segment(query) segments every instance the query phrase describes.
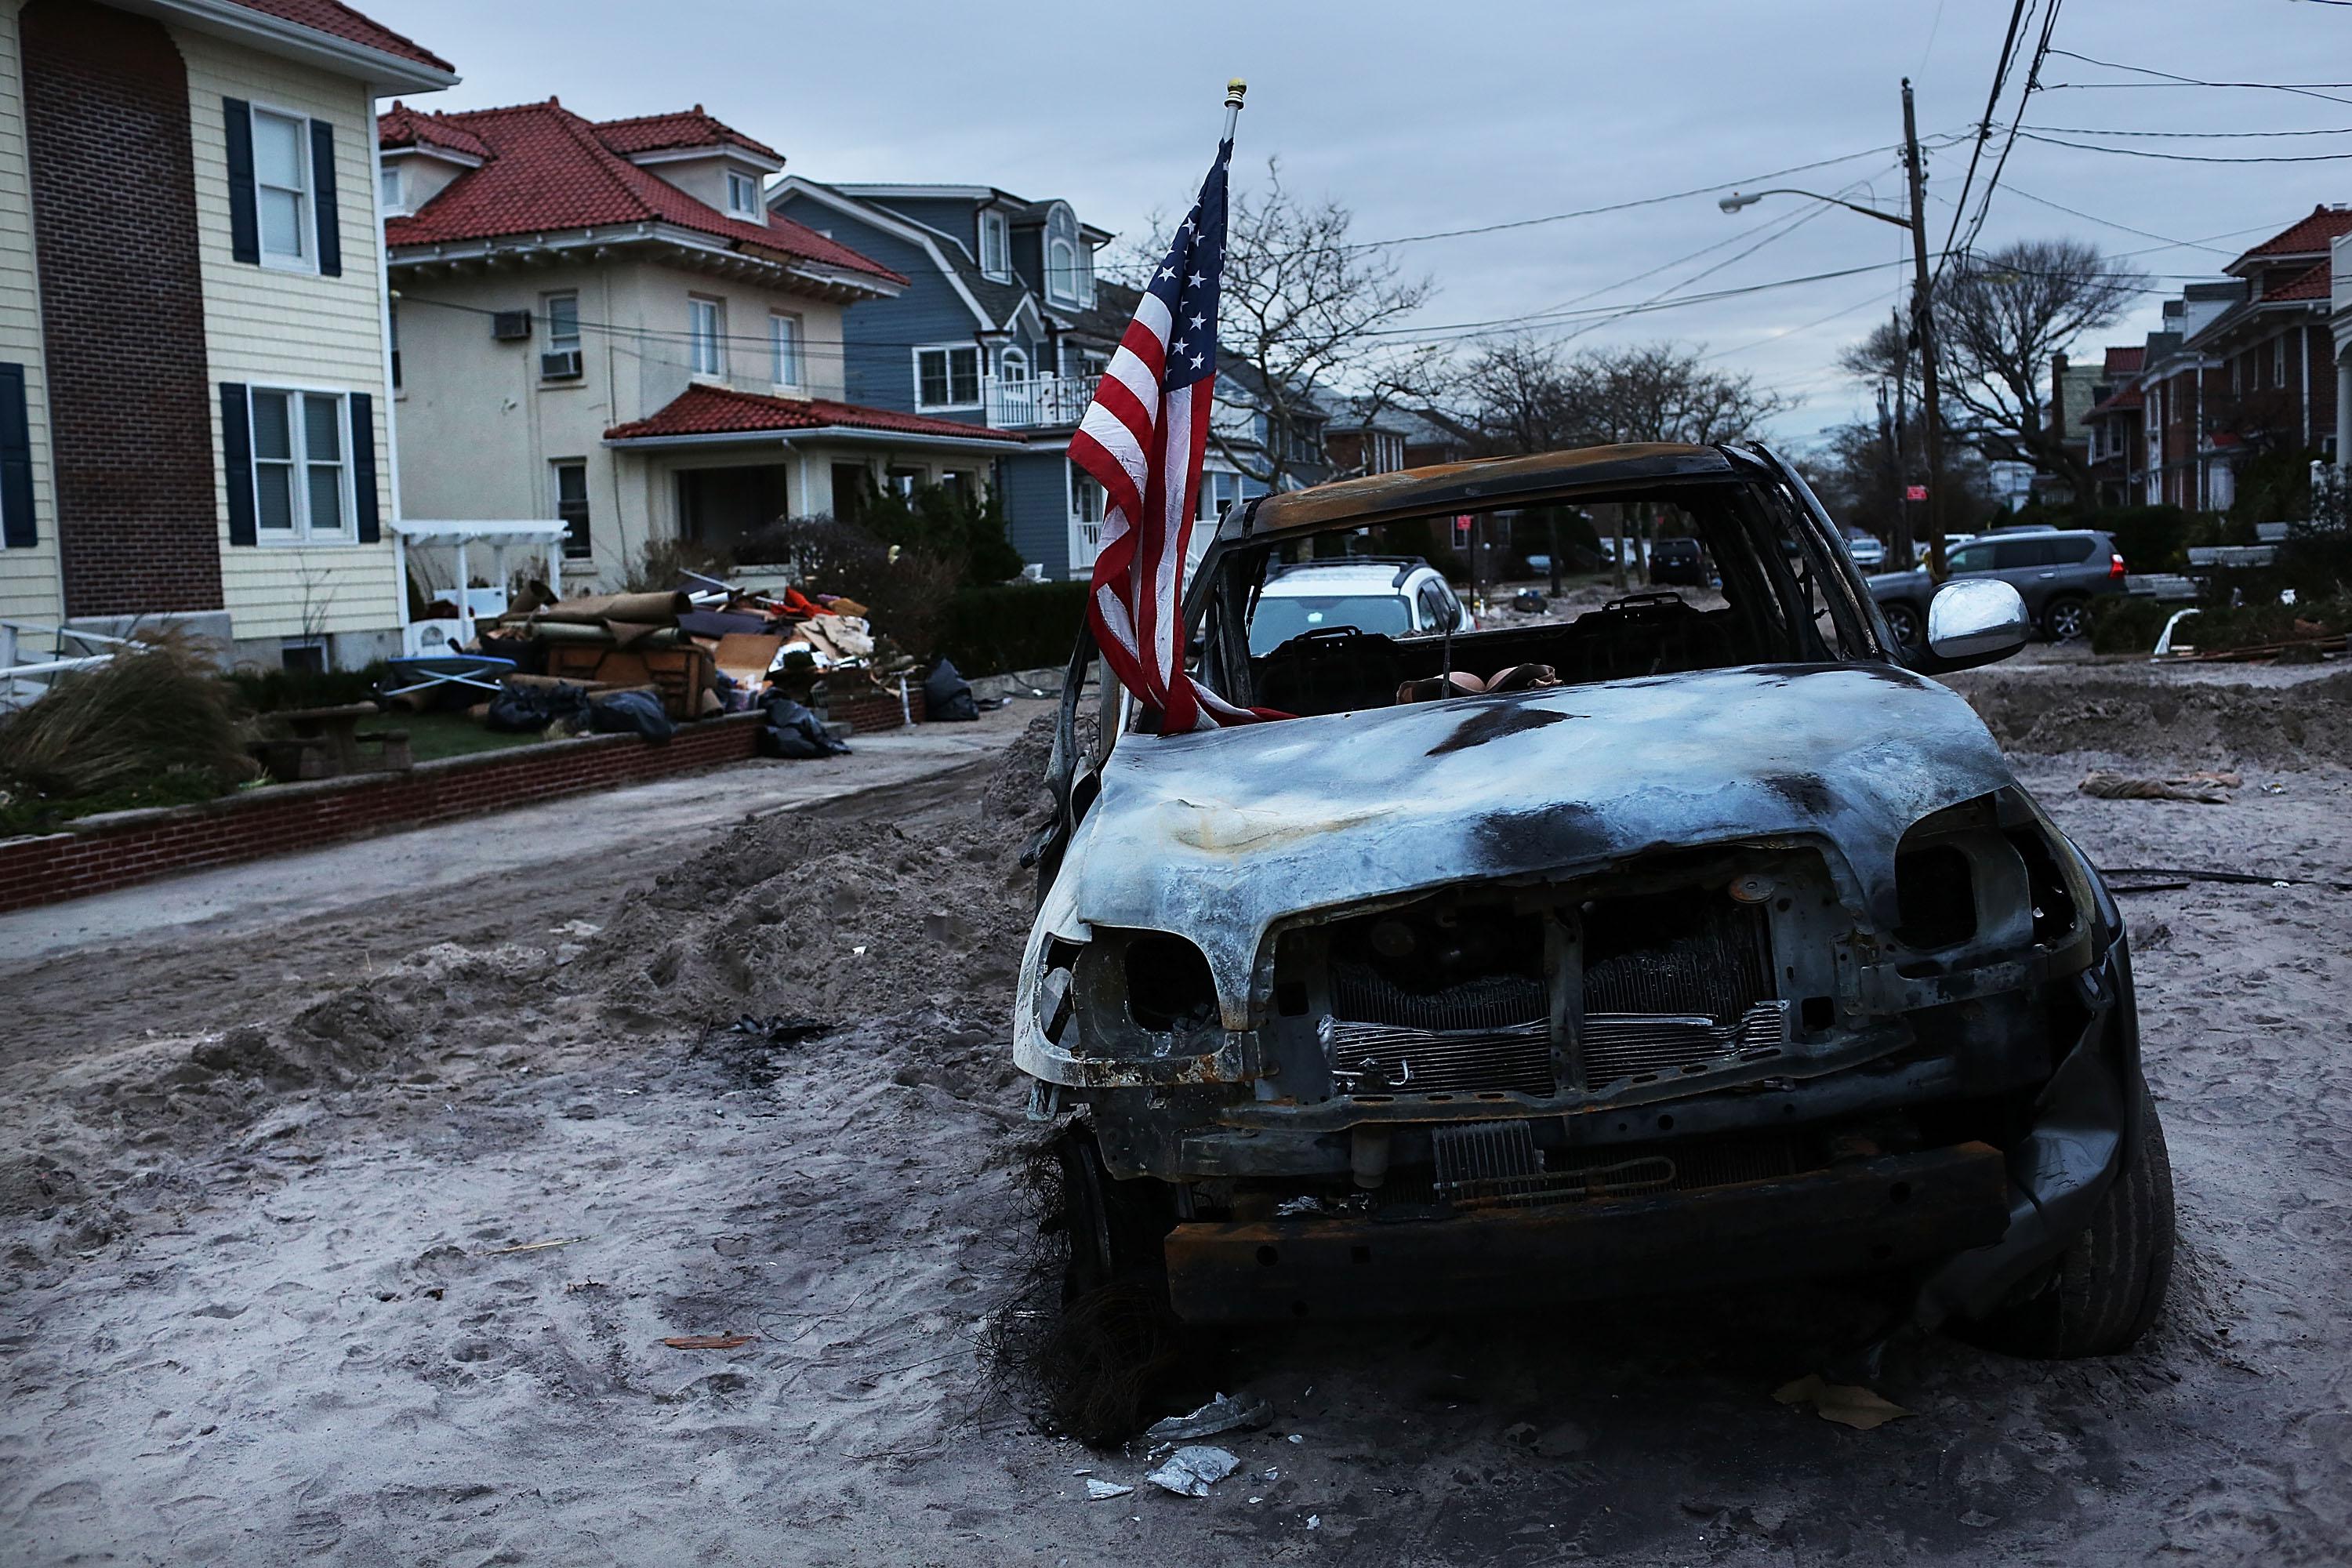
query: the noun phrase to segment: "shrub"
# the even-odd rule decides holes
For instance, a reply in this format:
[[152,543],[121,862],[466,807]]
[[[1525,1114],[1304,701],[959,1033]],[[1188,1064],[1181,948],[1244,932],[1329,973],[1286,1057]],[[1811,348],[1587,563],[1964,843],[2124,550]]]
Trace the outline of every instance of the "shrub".
[[1023,583],[961,589],[946,603],[936,652],[947,656],[966,677],[1066,665],[1085,619],[1089,586],[1082,581],[1040,584]]
[[2089,640],[2095,652],[2105,654],[2150,653],[2169,615],[2179,606],[2137,595],[2103,595],[2091,600],[2092,628]]
[[2181,572],[2187,565],[2186,549],[2192,541],[2199,520],[2181,509],[2165,504],[2105,510],[2086,516],[2077,526],[2104,531],[2112,535],[2130,571],[2137,573]]
[[47,694],[0,722],[0,782],[19,809],[28,801],[63,802],[79,797],[108,797],[112,804],[142,804],[156,792],[177,800],[220,793],[255,775],[239,731],[236,687],[219,679],[211,664],[184,639],[166,633],[153,637],[95,668],[61,676]]
[[225,679],[235,688],[245,707],[259,714],[295,709],[346,705],[371,700],[389,671],[381,660],[356,670],[328,670],[243,668],[231,671]]

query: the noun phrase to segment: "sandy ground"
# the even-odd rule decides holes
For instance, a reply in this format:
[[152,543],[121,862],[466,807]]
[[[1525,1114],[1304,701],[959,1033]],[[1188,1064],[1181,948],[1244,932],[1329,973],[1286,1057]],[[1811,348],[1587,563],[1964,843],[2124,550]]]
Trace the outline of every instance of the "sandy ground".
[[[2011,1362],[1937,1338],[1895,1356],[1876,1386],[1916,1415],[1863,1434],[1774,1404],[1775,1385],[1831,1363],[1864,1304],[1794,1292],[1507,1319],[1230,1334],[1203,1346],[1194,1383],[1270,1396],[1276,1425],[1228,1441],[1245,1467],[1201,1501],[1151,1493],[1087,1502],[1084,1477],[1138,1482],[1141,1458],[1039,1436],[978,1344],[991,1321],[1026,1303],[1018,1100],[1001,1046],[1008,938],[1026,922],[1015,851],[1026,746],[1010,767],[956,758],[846,797],[769,768],[808,805],[746,826],[730,790],[702,816],[607,796],[602,816],[643,826],[584,844],[486,818],[479,845],[530,843],[491,869],[384,888],[385,841],[278,861],[246,882],[149,890],[157,910],[211,901],[193,923],[75,907],[0,931],[0,1561],[174,1563],[1631,1563],[2343,1561],[2352,1550],[2352,1067],[2342,1040],[2352,942],[2346,896],[2321,888],[2210,886],[2131,897],[2147,1056],[2179,1179],[2183,1250],[2168,1313],[2136,1353],[2063,1366]],[[2060,657],[1969,678],[2030,784],[2102,864],[2216,867],[2352,880],[2346,677],[2212,679]],[[2091,800],[2073,789],[2086,767],[2244,764],[2231,805]],[[793,1045],[720,1027],[741,1014],[806,1016],[834,1031]],[[733,1350],[671,1349],[665,1336],[752,1335]],[[970,740],[1002,747],[1028,705]]]

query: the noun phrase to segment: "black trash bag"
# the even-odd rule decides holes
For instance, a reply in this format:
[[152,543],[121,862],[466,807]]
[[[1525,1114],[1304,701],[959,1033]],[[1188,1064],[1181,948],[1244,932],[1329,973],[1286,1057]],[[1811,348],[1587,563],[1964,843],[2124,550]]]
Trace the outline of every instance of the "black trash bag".
[[576,727],[586,705],[586,694],[579,688],[563,684],[551,688],[503,685],[488,703],[484,721],[486,728],[499,732],[527,733],[541,731],[561,721]]
[[657,698],[643,691],[620,691],[590,703],[589,709],[590,729],[596,733],[636,733],[655,743],[666,742],[675,734],[676,726],[664,710]]
[[769,721],[757,738],[761,756],[803,760],[848,753],[848,744],[834,737],[810,710],[785,695],[771,692],[761,702]]
[[923,682],[927,721],[978,721],[979,712],[971,688],[948,658],[942,656]]

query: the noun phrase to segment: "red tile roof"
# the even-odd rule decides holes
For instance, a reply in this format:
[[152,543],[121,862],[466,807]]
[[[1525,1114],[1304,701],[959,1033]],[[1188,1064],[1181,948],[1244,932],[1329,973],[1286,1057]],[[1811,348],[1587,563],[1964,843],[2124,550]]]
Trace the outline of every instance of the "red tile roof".
[[391,110],[379,118],[380,145],[385,149],[430,144],[486,160],[495,155],[485,142],[454,120],[443,115],[417,112],[396,100]]
[[447,61],[337,0],[235,0],[243,7],[453,75],[456,68]]
[[789,257],[904,286],[904,276],[790,219],[772,216],[767,225],[730,217],[614,153],[599,136],[597,126],[551,100],[542,103],[426,116],[403,108],[397,127],[380,120],[380,128],[432,138],[454,129],[470,135],[488,151],[485,165],[464,174],[417,213],[386,220],[386,243],[395,247],[452,242],[659,221],[727,240],[735,248]]
[[2085,417],[2123,412],[2142,408],[2145,400],[2142,392],[2136,384],[2120,389],[2088,410]]
[[1023,437],[984,426],[821,399],[785,399],[698,384],[693,385],[652,416],[606,429],[605,440],[663,436],[745,434],[845,426],[898,434],[952,437],[1017,443]]
[[2103,374],[2111,376],[2136,374],[2143,368],[2145,354],[2145,346],[2111,346],[2105,349]]
[[641,153],[731,143],[780,163],[784,162],[782,154],[711,117],[698,104],[688,112],[658,114],[597,122],[595,129],[600,140],[624,157]]
[[2330,298],[2331,270],[2329,262],[2322,261],[2294,275],[2284,282],[2266,289],[2263,296],[2263,301],[2324,300]]
[[2317,205],[2312,213],[2261,244],[2244,252],[2228,270],[2232,271],[2248,261],[2266,257],[2326,253],[2332,239],[2352,231],[2352,206],[2329,206]]

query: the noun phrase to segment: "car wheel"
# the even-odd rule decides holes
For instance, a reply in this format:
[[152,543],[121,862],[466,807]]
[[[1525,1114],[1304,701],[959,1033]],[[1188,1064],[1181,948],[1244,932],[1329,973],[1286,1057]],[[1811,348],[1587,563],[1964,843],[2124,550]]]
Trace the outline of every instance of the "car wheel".
[[1901,647],[1907,650],[1915,650],[1922,646],[1923,629],[1918,613],[1910,605],[1899,602],[1885,602],[1879,606],[1891,634]]
[[1109,1177],[1092,1134],[1076,1128],[1058,1145],[1064,1222],[1069,1240],[1069,1261],[1065,1298],[1072,1299],[1154,1272],[1161,1266],[1161,1240],[1171,1219],[1163,1184],[1147,1178],[1123,1182]]
[[2042,628],[2049,640],[2057,643],[2074,642],[2087,637],[2092,625],[2088,602],[2074,596],[2053,599],[2045,608],[2042,616]]
[[2152,1323],[2168,1290],[2175,1247],[2174,1193],[2167,1147],[2155,1104],[2144,1086],[2140,1091],[2141,1134],[2135,1158],[2109,1186],[2090,1223],[2049,1272],[1983,1321],[1961,1327],[1964,1337],[1992,1349],[2039,1359],[2067,1359],[2118,1353],[2133,1345]]

